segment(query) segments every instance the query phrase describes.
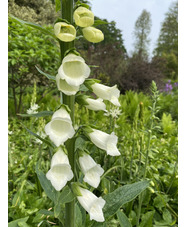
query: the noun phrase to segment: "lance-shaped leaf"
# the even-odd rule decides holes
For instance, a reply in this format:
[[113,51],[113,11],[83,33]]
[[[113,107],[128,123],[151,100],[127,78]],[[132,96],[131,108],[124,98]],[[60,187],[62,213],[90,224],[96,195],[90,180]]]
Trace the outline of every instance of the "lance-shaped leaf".
[[127,217],[124,213],[119,210],[117,212],[117,217],[119,221],[121,227],[132,227],[132,226]]
[[53,113],[53,111],[43,111],[33,114],[18,114],[19,116],[24,117],[40,117],[51,116]]
[[135,183],[129,185],[125,185],[116,189],[116,190],[111,193],[108,194],[103,197],[106,202],[106,203],[103,209],[104,214],[105,218],[110,216],[114,215],[121,206],[131,201],[149,186],[149,181],[143,181]]
[[48,74],[44,72],[36,66],[35,66],[38,71],[39,72],[43,75],[47,77],[48,79],[56,81],[56,77]]
[[44,28],[38,24],[37,24],[30,22],[25,21],[18,18],[12,15],[9,16],[14,19],[18,22],[22,24],[25,24],[26,25],[34,28],[41,31],[46,34],[51,36],[51,37],[56,39],[55,35],[53,34],[48,30]]

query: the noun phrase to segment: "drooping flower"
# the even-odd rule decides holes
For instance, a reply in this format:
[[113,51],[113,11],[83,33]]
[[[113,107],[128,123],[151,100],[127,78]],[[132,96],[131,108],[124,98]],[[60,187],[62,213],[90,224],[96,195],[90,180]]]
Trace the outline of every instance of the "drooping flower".
[[73,128],[71,119],[69,114],[65,108],[63,107],[62,107],[54,113],[52,117],[52,119],[45,127],[45,131],[48,136],[49,134],[49,138],[53,141],[56,146],[59,146],[63,144],[67,139],[72,138],[75,133],[74,129]]
[[70,85],[64,80],[60,78],[59,74],[57,74],[56,77],[56,81],[59,92],[60,91],[69,96],[71,95],[75,95],[79,90],[79,86],[74,86]]
[[108,134],[99,130],[93,129],[92,128],[92,132],[88,133],[88,137],[89,136],[91,141],[98,147],[106,151],[108,155],[115,156],[119,156],[120,154],[120,152],[118,150],[116,145],[117,145],[118,138],[113,132],[110,134]]
[[83,28],[82,30],[84,38],[90,42],[95,43],[102,42],[100,41],[104,40],[104,36],[101,30],[98,29],[93,27],[85,27],[87,28]]
[[79,190],[81,194],[81,196],[77,196],[77,198],[82,207],[88,212],[90,216],[90,220],[94,220],[98,222],[104,222],[105,218],[104,220],[103,212],[102,210],[105,204],[106,203],[104,199],[100,197],[99,198],[93,194],[93,193],[88,190],[81,187],[78,187]]
[[97,188],[100,182],[100,177],[104,172],[103,168],[92,159],[92,157],[84,152],[82,156],[79,157],[79,161],[82,171],[85,175],[84,179],[83,180],[93,187]]
[[102,84],[96,83],[92,83],[90,80],[86,80],[88,81],[85,81],[85,86],[86,86],[93,91],[96,95],[104,100],[107,100],[114,104],[114,105],[119,106],[120,106],[119,100],[118,99],[120,95],[120,92],[118,88],[117,89],[117,85],[115,85],[112,87],[107,86]]
[[54,26],[54,32],[57,38],[61,40],[62,41],[66,42],[70,42],[74,40],[76,37],[76,29],[71,25],[64,22],[57,22]]
[[84,95],[79,95],[76,97],[76,101],[81,105],[85,105],[88,109],[96,111],[103,110],[103,111],[107,111],[106,108],[106,106],[104,102],[103,103],[103,99],[99,98],[97,99],[93,99],[88,96]]
[[47,179],[51,181],[51,183],[56,190],[59,191],[66,185],[67,181],[70,181],[73,177],[73,173],[71,169],[71,167],[69,163],[68,157],[63,151],[60,147],[57,152],[53,155],[51,162],[51,167],[49,171],[48,171],[46,175]]
[[83,58],[74,54],[68,54],[63,60],[61,65],[58,70],[58,74],[60,78],[64,80],[71,86],[78,86],[84,82],[86,78],[88,78],[90,74],[90,69]]
[[94,14],[88,9],[84,7],[81,6],[77,8],[74,12],[74,14],[73,14],[76,25],[80,26],[81,27],[86,27],[90,26],[94,24]]

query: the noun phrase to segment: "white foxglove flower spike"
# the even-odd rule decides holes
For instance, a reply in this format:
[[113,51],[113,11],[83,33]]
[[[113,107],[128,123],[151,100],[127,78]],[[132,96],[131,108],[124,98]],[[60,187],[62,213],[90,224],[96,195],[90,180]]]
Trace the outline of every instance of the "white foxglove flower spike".
[[92,80],[86,80],[84,84],[91,90],[99,97],[103,99],[103,100],[107,100],[111,102],[112,103],[117,106],[121,106],[118,99],[120,95],[120,92],[118,88],[117,89],[117,85],[115,85],[112,87],[107,86],[102,84],[97,83]]
[[64,80],[60,78],[59,74],[57,74],[56,77],[56,81],[59,92],[60,91],[69,96],[71,95],[75,95],[79,90],[79,86],[74,86],[70,85]]
[[45,127],[45,131],[48,136],[49,134],[49,138],[53,141],[56,146],[60,146],[60,145],[64,144],[65,141],[74,136],[75,132],[73,128],[71,119],[69,114],[65,108],[63,107],[62,107],[54,113],[52,117],[52,119]]
[[48,171],[46,175],[47,179],[51,181],[51,183],[56,190],[59,191],[66,185],[67,181],[70,181],[73,177],[73,171],[72,173],[71,167],[69,163],[68,156],[63,152],[61,148],[59,148],[57,152],[53,155],[51,162],[51,167],[49,171]]
[[82,84],[85,80],[85,79],[89,77],[90,73],[90,69],[86,63],[85,62],[83,58],[74,54],[68,54],[63,60],[61,65],[58,70],[59,77],[64,80],[71,86],[78,86]]
[[88,132],[88,137],[89,135],[91,141],[98,147],[106,151],[108,155],[115,156],[119,156],[120,154],[120,152],[118,150],[116,145],[117,145],[118,138],[113,132],[110,134],[108,134],[99,130],[93,129],[92,129],[93,131],[89,133]]
[[71,25],[64,22],[59,22],[54,25],[54,32],[57,38],[61,40],[62,41],[66,42],[70,42],[74,40],[76,37],[76,29]]
[[104,172],[103,168],[92,159],[92,157],[84,152],[82,156],[79,157],[79,161],[82,171],[85,175],[84,179],[83,180],[93,187],[97,188],[100,182],[100,177]]
[[93,193],[86,189],[77,186],[81,194],[81,196],[77,196],[77,198],[82,207],[88,212],[90,216],[90,220],[94,220],[98,222],[104,222],[105,220],[103,215],[103,211],[102,210],[105,204],[106,203],[104,199],[100,197],[99,198],[93,194]]
[[83,28],[82,30],[84,38],[90,42],[95,43],[96,43],[100,42],[104,40],[104,35],[101,30],[98,29],[90,26],[90,27]]
[[77,8],[74,12],[74,18],[76,25],[80,26],[81,27],[86,27],[90,26],[94,24],[94,14],[88,9],[84,7],[81,6]]

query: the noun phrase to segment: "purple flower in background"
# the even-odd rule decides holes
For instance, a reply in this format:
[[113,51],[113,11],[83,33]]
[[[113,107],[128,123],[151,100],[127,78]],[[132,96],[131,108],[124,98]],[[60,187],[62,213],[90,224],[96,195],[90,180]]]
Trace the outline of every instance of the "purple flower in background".
[[174,84],[175,87],[178,87],[178,83],[176,81]]
[[171,80],[168,80],[168,83],[171,83]]
[[[167,83],[166,82],[165,88],[165,92],[171,93],[171,92],[173,88],[171,84]],[[169,82],[169,81],[168,80],[168,82]]]

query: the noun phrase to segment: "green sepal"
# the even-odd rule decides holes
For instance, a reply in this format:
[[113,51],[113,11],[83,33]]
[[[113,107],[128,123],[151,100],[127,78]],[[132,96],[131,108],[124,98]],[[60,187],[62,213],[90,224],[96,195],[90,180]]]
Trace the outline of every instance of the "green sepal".
[[56,77],[48,74],[48,73],[43,72],[43,71],[36,66],[35,67],[39,73],[40,73],[45,76],[49,79],[55,81],[56,81]]
[[88,98],[92,98],[90,96],[79,94],[81,95],[77,95],[75,99],[76,102],[81,105],[89,105],[89,103],[85,100]]
[[84,3],[82,3],[78,0],[76,3],[75,8],[74,6],[74,11],[79,7],[81,6],[86,8],[89,9],[90,7],[90,6]]
[[82,126],[82,129],[85,134],[89,137],[88,134],[94,131],[93,130],[90,126]]
[[64,22],[68,24],[70,24],[70,22],[65,19],[59,18],[58,17],[54,23],[55,24],[59,22]]
[[96,83],[100,83],[102,81],[95,79],[87,79],[84,81],[84,85],[91,91],[93,91],[92,87],[91,86]]
[[93,26],[95,27],[99,25],[106,24],[111,24],[111,23],[101,20],[95,20]]
[[86,149],[81,150],[81,149],[78,148],[77,150],[78,154],[79,157],[83,157],[85,155],[83,154],[87,154],[90,155],[89,151]]
[[71,53],[72,54],[76,54],[74,55],[80,56],[80,53],[76,51],[76,49],[77,48],[73,47],[71,48],[66,51],[65,50],[64,57],[69,54]]
[[79,189],[79,183],[71,183],[71,187],[72,191],[75,196],[82,196],[82,195]]
[[57,13],[61,8],[61,1],[59,0],[55,0],[55,7]]
[[55,109],[55,112],[60,109],[63,108],[70,114],[71,112],[70,108],[66,105],[65,104],[61,104],[60,106]]

